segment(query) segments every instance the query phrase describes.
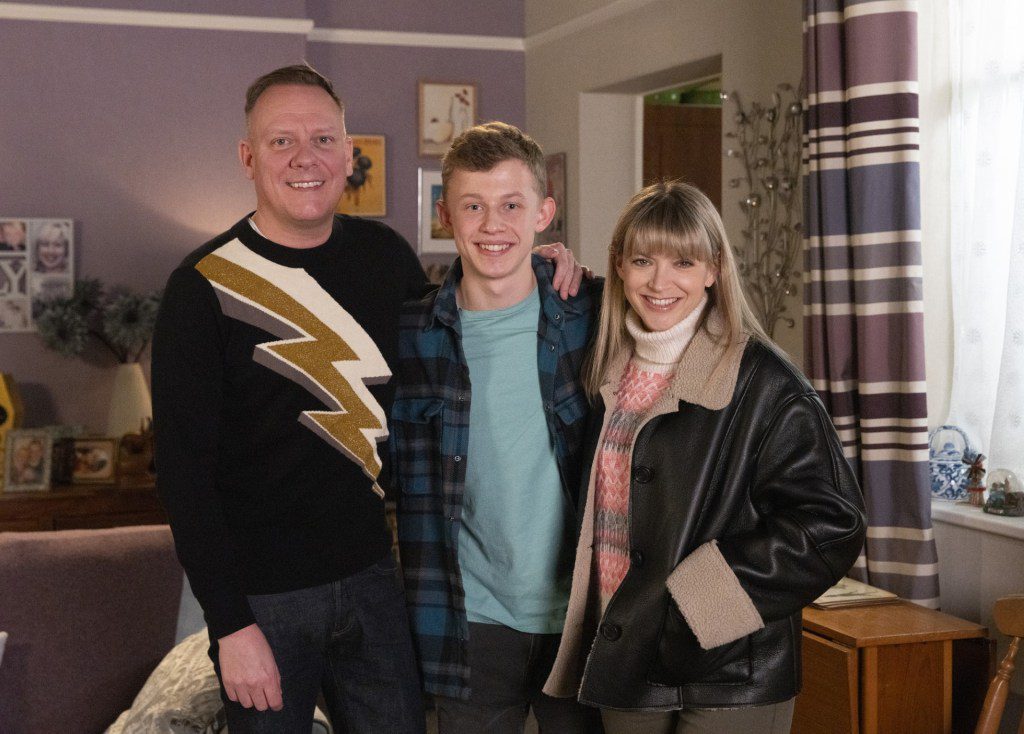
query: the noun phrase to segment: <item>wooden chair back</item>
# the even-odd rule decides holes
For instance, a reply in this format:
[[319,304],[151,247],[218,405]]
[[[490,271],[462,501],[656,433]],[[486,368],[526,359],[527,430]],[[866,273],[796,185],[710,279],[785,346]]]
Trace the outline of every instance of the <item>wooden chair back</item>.
[[[995,603],[993,611],[996,627],[1001,633],[1010,637],[1010,646],[989,686],[976,729],[974,734],[997,734],[1008,694],[1010,681],[1015,667],[1014,663],[1020,641],[1024,636],[1024,595],[1015,595],[998,599]],[[1017,734],[1024,734],[1024,718],[1022,718]]]

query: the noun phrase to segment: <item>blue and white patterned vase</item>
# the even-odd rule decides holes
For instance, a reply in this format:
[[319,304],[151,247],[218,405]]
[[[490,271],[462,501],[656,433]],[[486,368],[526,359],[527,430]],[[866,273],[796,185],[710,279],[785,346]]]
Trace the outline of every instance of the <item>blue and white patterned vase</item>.
[[962,460],[966,458],[971,459],[975,454],[966,435],[959,427],[952,425],[944,425],[937,428],[929,434],[929,470],[932,496],[938,499],[954,501],[962,501],[967,499],[967,490],[969,465]]

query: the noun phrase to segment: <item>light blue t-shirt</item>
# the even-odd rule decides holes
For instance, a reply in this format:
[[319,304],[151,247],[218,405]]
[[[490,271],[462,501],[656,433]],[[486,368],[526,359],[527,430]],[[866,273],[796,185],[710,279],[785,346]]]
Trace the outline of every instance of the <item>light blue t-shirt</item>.
[[526,633],[561,633],[571,584],[573,545],[573,518],[562,489],[556,456],[545,418],[537,364],[537,336],[540,302],[536,289],[525,300],[509,308],[490,311],[460,311],[462,345],[469,369],[471,388],[470,424],[465,486],[458,549],[468,620],[474,622],[501,624]]

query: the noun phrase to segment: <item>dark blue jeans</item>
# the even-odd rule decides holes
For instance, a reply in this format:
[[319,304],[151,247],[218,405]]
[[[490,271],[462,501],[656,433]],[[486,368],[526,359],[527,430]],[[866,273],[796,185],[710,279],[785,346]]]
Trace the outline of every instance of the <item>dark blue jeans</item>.
[[[423,734],[425,727],[423,704],[401,586],[395,561],[390,554],[364,571],[326,585],[284,593],[248,596],[256,621],[272,649],[280,673],[284,706],[280,712],[251,710],[229,700],[221,687],[231,734],[310,734],[315,703],[322,689],[335,734]],[[216,640],[209,651],[220,676]]]

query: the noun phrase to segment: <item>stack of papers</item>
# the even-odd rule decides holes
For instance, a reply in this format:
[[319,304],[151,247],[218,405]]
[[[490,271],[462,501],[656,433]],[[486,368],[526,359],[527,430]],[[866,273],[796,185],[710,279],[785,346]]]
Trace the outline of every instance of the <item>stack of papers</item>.
[[830,609],[890,603],[898,601],[899,597],[893,593],[855,580],[845,576],[834,586],[813,602],[810,606],[821,609]]

